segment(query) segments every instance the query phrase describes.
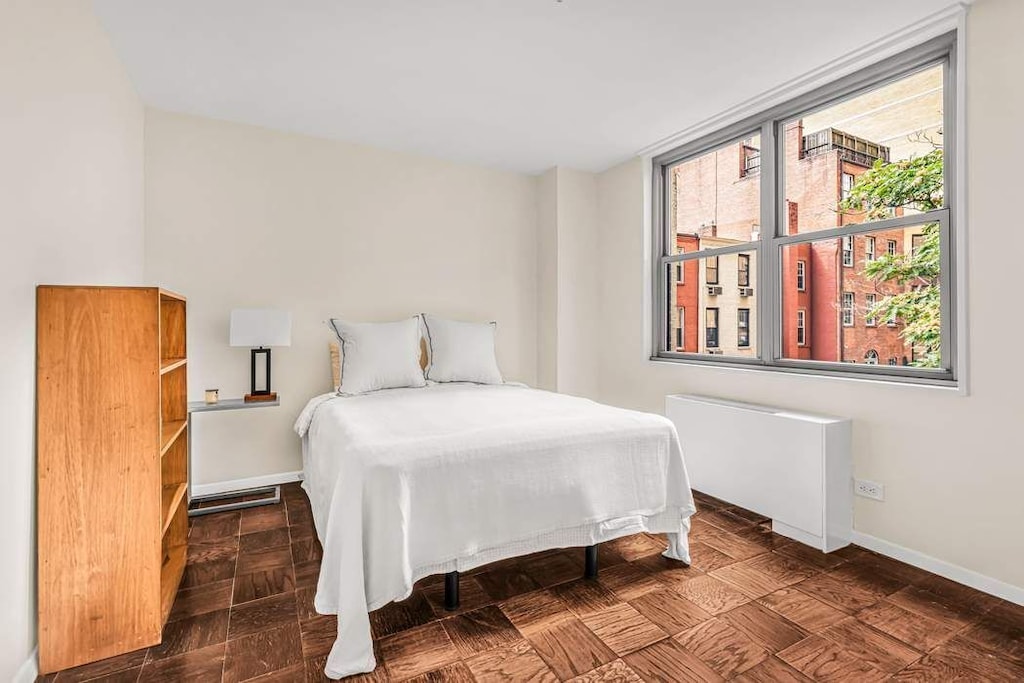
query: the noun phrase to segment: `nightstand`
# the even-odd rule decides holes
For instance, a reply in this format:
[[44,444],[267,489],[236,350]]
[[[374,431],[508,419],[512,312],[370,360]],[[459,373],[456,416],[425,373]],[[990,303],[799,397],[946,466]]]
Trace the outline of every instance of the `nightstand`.
[[[203,496],[194,496],[192,490],[192,479],[190,475],[188,485],[189,517],[280,503],[280,485],[260,487]],[[192,433],[192,415],[198,413],[273,407],[280,405],[280,397],[272,401],[247,402],[243,399],[224,399],[212,404],[201,401],[188,402],[188,407],[189,473],[193,472],[191,460],[193,450],[191,445]],[[246,498],[250,499],[211,505],[209,503],[213,501],[235,499]],[[263,494],[265,497],[251,498]],[[200,503],[203,507],[192,507]]]

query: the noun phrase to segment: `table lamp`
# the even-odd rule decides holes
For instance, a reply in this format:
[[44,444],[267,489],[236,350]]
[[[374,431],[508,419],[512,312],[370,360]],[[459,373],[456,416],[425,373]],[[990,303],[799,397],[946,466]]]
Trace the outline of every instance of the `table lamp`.
[[[251,347],[251,372],[250,393],[245,395],[244,400],[248,402],[257,401],[273,401],[277,399],[276,393],[271,390],[271,346],[290,346],[291,336],[291,317],[289,312],[266,309],[233,309],[230,318],[230,345],[234,347]],[[265,383],[263,388],[257,388],[257,355],[263,355],[265,360]]]

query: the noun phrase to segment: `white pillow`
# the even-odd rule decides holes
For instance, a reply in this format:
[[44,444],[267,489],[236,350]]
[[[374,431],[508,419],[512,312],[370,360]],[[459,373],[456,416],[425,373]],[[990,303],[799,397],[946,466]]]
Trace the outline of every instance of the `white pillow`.
[[471,323],[448,320],[427,314],[422,315],[426,330],[429,350],[429,363],[426,375],[427,379],[439,382],[470,382],[482,384],[500,384],[504,382],[496,361],[495,350],[496,323]]
[[334,319],[329,320],[341,344],[341,383],[338,390],[340,394],[358,394],[381,389],[405,387],[422,387],[426,384],[420,364],[420,339],[419,316],[402,321],[386,323],[355,323]]

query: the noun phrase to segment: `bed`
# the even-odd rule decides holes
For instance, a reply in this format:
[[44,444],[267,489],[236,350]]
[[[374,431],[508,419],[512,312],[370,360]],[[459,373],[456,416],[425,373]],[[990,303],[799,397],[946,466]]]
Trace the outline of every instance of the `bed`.
[[310,401],[294,426],[302,441],[304,481],[324,555],[314,605],[321,614],[338,614],[338,634],[324,671],[332,679],[374,670],[375,665],[368,612],[410,595],[415,581],[430,575],[466,571],[491,562],[558,547],[584,547],[643,531],[668,534],[667,557],[689,563],[688,519],[695,510],[675,429],[665,417],[610,407],[579,398],[534,389],[518,384],[484,385],[446,383],[417,388],[389,389],[356,396],[321,395]]

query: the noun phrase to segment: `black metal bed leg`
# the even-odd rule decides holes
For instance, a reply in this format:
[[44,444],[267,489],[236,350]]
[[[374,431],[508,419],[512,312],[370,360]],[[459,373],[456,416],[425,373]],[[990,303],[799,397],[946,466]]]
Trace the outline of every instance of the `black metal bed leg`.
[[593,579],[597,577],[598,573],[598,547],[597,544],[585,547],[585,567],[584,578]]
[[447,611],[453,611],[458,609],[460,604],[459,593],[459,571],[450,571],[445,576],[445,583],[444,606]]

